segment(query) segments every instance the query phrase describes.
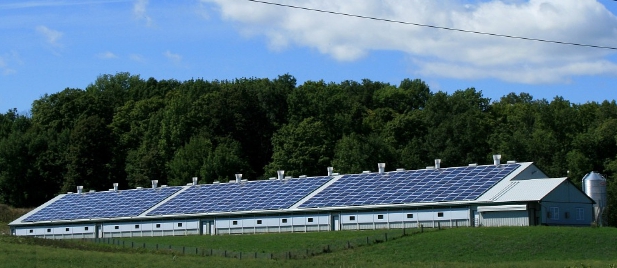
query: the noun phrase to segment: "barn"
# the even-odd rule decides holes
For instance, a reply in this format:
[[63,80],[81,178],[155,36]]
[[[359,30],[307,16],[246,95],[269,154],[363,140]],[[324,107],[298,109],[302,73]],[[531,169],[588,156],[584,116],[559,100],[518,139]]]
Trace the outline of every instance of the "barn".
[[61,194],[9,224],[13,235],[49,238],[94,238],[151,236],[242,234],[277,232],[310,232],[391,228],[478,226],[517,226],[552,225],[589,226],[593,218],[593,200],[566,178],[549,178],[531,162],[500,161],[500,156],[496,155],[492,164],[442,168],[438,158],[433,166],[415,170],[398,169],[386,172],[385,163],[380,163],[376,172],[365,171],[359,174],[337,174],[329,167],[325,176],[292,178],[285,176],[282,170],[274,177],[267,180],[251,181],[243,180],[240,173],[228,183],[199,184],[197,178],[185,186],[158,186],[156,181],[152,181],[152,188],[118,189],[116,184],[108,191],[83,191],[83,187],[77,187],[77,192]]

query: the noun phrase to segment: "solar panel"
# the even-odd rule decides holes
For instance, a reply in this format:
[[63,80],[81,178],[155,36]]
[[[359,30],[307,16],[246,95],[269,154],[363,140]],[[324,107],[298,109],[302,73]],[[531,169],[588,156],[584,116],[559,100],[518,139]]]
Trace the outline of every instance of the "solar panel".
[[125,190],[119,191],[99,192],[76,194],[68,194],[46,207],[26,218],[24,222],[85,219],[124,217],[138,216],[145,211],[181,189],[181,187],[166,187],[162,188],[156,188]]
[[304,178],[280,180],[255,181],[240,183],[208,184],[192,186],[147,214],[148,216],[159,215],[190,214],[216,212],[248,211],[257,210],[271,210],[284,209],[288,208],[330,180],[332,177],[314,177],[312,178]]
[[345,206],[356,206],[386,204],[455,201],[463,201],[474,200],[504,178],[521,165],[517,164],[507,164],[498,166],[479,166],[388,172],[383,174],[374,173],[364,174],[345,175],[328,187],[298,207],[305,208],[311,208]]

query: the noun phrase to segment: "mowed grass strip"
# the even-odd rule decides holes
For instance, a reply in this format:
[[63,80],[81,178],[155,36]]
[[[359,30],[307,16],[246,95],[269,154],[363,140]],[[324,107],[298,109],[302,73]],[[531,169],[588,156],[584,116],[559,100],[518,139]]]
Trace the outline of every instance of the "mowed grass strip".
[[[274,253],[290,251],[300,251],[308,249],[313,250],[320,250],[329,245],[333,248],[340,248],[346,246],[348,241],[352,244],[366,244],[367,236],[371,244],[376,240],[384,240],[386,232],[390,238],[400,237],[403,233],[402,229],[384,230],[348,231],[324,232],[292,233],[272,233],[260,234],[201,236],[174,236],[152,237],[142,237],[122,238],[122,240],[131,242],[140,243],[181,246],[234,251],[239,252],[259,252]],[[419,232],[419,229],[406,229],[405,233]],[[424,228],[425,232],[432,230]]]

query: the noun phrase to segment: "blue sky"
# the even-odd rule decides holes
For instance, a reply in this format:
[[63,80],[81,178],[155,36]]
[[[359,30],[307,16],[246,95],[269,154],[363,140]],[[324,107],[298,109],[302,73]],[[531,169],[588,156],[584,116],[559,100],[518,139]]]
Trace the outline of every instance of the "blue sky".
[[[493,101],[510,92],[528,92],[537,99],[561,96],[575,103],[617,99],[617,50],[599,49],[525,41],[469,34],[305,11],[239,0],[164,1],[94,0],[4,0],[0,4],[0,113],[16,107],[22,113],[28,112],[33,101],[44,95],[58,92],[68,87],[84,89],[100,75],[127,72],[146,78],[185,80],[195,78],[224,80],[244,77],[273,78],[286,73],[293,75],[301,83],[308,80],[323,80],[330,82],[367,79],[397,84],[405,78],[418,78],[427,82],[433,91],[452,92],[474,86]],[[617,2],[610,0],[408,0],[404,1],[384,0],[308,0],[304,1],[270,0],[273,2],[408,22],[494,33],[613,47],[617,47]]]

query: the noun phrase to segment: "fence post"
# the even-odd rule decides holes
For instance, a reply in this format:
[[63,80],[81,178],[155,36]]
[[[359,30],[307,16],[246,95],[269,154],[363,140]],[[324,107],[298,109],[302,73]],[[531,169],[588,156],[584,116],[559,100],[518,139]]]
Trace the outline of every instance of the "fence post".
[[347,242],[347,247],[348,249],[351,248],[349,239]]
[[441,230],[440,223],[441,222],[437,222],[438,226],[438,230]]
[[158,250],[159,249],[158,242],[156,245],[156,250]]
[[183,246],[183,250],[182,253],[185,254],[185,246]]
[[241,261],[242,257],[242,252],[239,252],[239,258]]
[[369,238],[367,235],[366,240],[368,246],[369,244]]
[[210,256],[213,256],[213,249],[210,249]]
[[255,253],[255,259],[257,259],[257,257],[258,253],[256,251]]
[[134,243],[135,242],[131,241],[131,248],[134,248]]
[[227,250],[225,250],[224,253],[224,257],[227,257]]
[[420,224],[421,233],[423,233],[423,224]]
[[195,255],[198,255],[198,248],[196,247]]
[[146,247],[146,243],[144,241],[143,246],[144,250]]
[[385,242],[387,242],[388,241],[387,234],[386,232],[385,234]]

